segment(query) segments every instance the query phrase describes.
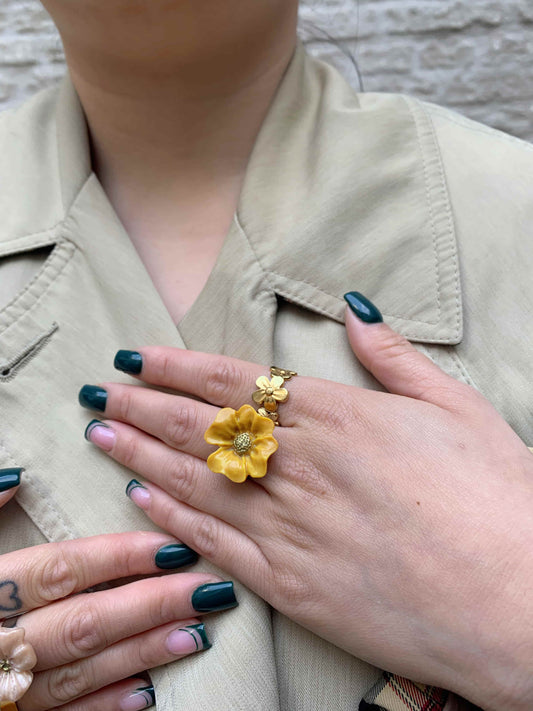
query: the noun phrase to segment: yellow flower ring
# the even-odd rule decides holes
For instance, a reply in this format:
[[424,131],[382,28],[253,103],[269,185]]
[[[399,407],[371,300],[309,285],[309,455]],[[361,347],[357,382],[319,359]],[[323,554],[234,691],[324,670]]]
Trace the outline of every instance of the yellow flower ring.
[[248,476],[255,478],[261,478],[266,475],[268,458],[278,449],[278,441],[272,436],[275,424],[271,419],[261,416],[249,405],[244,405],[237,411],[231,408],[225,408],[220,411],[214,421],[204,434],[204,438],[207,443],[220,447],[207,458],[207,465],[212,472],[223,474],[232,481],[238,483],[244,482]]

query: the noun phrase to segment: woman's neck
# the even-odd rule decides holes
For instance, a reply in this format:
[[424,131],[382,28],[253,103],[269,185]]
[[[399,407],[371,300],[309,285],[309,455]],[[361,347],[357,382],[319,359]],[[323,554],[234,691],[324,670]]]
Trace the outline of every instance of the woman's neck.
[[88,121],[94,169],[125,227],[130,229],[143,209],[157,214],[164,210],[200,206],[212,194],[226,194],[229,201],[237,197],[251,150],[275,92],[293,52],[296,40],[297,0],[256,0],[247,4],[237,0],[106,0],[44,0],[61,33],[71,76]]

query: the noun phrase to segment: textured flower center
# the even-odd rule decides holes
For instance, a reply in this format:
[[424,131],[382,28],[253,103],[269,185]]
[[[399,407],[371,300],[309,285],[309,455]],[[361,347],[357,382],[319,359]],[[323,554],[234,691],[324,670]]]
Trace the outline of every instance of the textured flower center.
[[235,438],[233,446],[238,455],[243,455],[248,452],[251,447],[252,447],[253,441],[252,437],[250,433],[241,433]]
[[0,661],[0,669],[5,672],[10,672],[11,670],[11,665],[9,661],[10,660],[5,659]]
[[271,387],[270,387],[266,389],[265,393],[269,396],[273,395],[274,391],[275,390]]

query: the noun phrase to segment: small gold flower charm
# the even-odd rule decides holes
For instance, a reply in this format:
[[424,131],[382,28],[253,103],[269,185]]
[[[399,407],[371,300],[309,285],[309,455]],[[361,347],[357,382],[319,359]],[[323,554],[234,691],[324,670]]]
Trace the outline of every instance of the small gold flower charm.
[[249,475],[254,478],[264,477],[267,471],[267,462],[269,458],[278,448],[278,443],[272,435],[274,428],[274,422],[267,418],[261,416],[249,405],[243,405],[238,411],[228,408],[221,409],[215,420],[205,433],[204,438],[207,443],[219,446],[217,450],[208,457],[207,464],[211,471],[223,474],[236,483],[243,483]]
[[30,644],[24,642],[25,631],[21,628],[15,628],[9,629],[0,627],[0,702],[14,702],[20,700],[30,686],[34,676],[31,671],[37,662],[34,650]]
[[260,389],[253,393],[252,398],[257,404],[262,405],[268,412],[276,412],[278,402],[283,403],[288,399],[289,395],[288,391],[280,386],[284,385],[284,377],[275,375],[270,381],[266,376],[262,376],[257,379],[256,386]]
[[271,376],[277,376],[281,377],[285,380],[289,380],[293,377],[297,376],[297,372],[272,366],[270,369]]
[[277,412],[269,412],[264,408],[262,407],[258,409],[258,413],[260,416],[267,417],[273,421],[276,426],[280,425],[279,424],[279,416]]

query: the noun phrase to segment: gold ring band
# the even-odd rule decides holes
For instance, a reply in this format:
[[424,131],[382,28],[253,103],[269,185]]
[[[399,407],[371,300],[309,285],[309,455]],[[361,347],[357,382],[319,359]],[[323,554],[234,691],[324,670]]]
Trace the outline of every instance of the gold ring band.
[[270,381],[265,375],[258,378],[256,382],[257,390],[252,394],[252,398],[256,404],[260,405],[258,412],[262,417],[267,417],[273,421],[277,427],[279,424],[278,405],[287,401],[289,397],[289,392],[284,386],[285,382],[296,376],[297,372],[273,366],[270,367]]

